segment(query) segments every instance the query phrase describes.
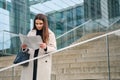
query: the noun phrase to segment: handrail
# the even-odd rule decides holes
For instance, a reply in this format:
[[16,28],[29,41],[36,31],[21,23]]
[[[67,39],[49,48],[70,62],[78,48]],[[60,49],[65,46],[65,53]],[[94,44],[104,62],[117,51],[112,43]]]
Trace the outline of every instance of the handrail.
[[120,20],[120,18],[119,18],[108,26],[110,26],[110,27]]
[[61,35],[56,38],[57,39],[73,31],[76,29],[77,29],[82,26],[86,24],[91,21],[93,21],[91,19],[89,20],[78,26],[77,26],[74,28],[68,31]]
[[47,56],[58,53],[59,52],[73,47],[84,44],[91,41],[104,37],[109,35],[114,34],[118,32],[120,32],[120,28],[119,30],[117,30],[110,32],[107,33],[93,38],[87,40],[77,43],[74,44],[66,47],[53,52],[51,52],[51,53],[40,56],[27,60],[17,64],[14,64],[10,66],[0,69],[0,73],[1,72],[5,70],[10,69],[10,68],[18,66],[24,63],[32,61],[37,59],[41,59]]

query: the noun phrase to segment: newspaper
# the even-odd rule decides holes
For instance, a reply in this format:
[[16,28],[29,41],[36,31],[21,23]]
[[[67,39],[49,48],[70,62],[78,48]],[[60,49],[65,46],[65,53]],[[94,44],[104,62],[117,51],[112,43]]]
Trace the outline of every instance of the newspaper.
[[34,50],[39,48],[40,47],[40,43],[42,43],[42,39],[41,36],[37,35],[39,36],[28,36],[20,34],[19,33],[20,40],[22,44],[26,44],[28,48],[30,48],[34,49]]

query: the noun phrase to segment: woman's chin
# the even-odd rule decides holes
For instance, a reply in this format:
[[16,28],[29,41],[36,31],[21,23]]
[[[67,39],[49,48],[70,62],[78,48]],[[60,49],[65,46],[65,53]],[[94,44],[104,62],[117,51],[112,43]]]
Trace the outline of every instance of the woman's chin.
[[38,29],[36,30],[43,30],[40,28]]

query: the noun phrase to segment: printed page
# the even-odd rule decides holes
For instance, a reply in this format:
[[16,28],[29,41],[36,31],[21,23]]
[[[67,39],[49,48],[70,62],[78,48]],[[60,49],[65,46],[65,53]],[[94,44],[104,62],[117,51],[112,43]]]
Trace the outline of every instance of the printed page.
[[34,50],[39,48],[40,47],[40,43],[42,43],[42,39],[41,36],[28,36],[20,34],[19,35],[20,39],[22,44],[26,44],[28,48],[30,48],[34,49]]

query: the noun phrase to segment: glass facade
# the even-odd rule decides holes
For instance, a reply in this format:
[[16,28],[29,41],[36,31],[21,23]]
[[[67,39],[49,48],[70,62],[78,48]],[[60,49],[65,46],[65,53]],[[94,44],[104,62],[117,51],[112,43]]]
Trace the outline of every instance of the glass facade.
[[[105,31],[109,29],[112,31],[115,24],[113,23],[117,23],[118,20],[119,22],[120,8],[120,0],[74,0],[76,1],[71,0],[67,0],[67,2],[62,0],[0,0],[0,32],[1,30],[0,39],[1,37],[0,44],[0,52],[3,52],[1,53],[8,51],[7,53],[14,54],[20,49],[20,44],[19,37],[15,37],[14,35],[10,35],[10,33],[13,34],[13,33],[17,34],[21,33],[25,35],[27,34],[29,30],[31,30],[33,26],[33,20],[35,15],[39,13],[42,13],[47,15],[49,24],[49,28],[55,33],[57,40],[58,48],[61,48],[69,45],[74,42],[74,41],[87,33],[101,31]],[[79,27],[79,29],[74,31],[70,31],[73,30],[78,27]],[[90,20],[93,20],[88,23],[85,23]],[[65,34],[67,35],[62,36],[60,36],[64,34]],[[4,30],[8,31],[6,32],[2,31]],[[68,32],[70,33],[68,34],[65,33]],[[115,28],[118,29],[118,26]],[[113,27],[109,27],[112,25]]]
[[108,1],[109,6],[108,4],[108,6],[109,10],[108,8],[110,15],[109,13],[109,18],[112,18],[120,16],[120,0],[112,0]]
[[83,23],[84,23],[84,14],[83,5],[78,5],[80,6],[77,6],[73,8],[71,8],[66,10],[53,13],[46,14],[48,15],[48,17],[49,25],[52,30],[56,33],[56,36],[59,36],[64,33],[70,30]]
[[[22,33],[23,34],[27,34],[27,33],[30,29],[29,25],[30,27],[30,15],[29,4],[29,0],[12,0],[11,5],[12,3],[12,8],[10,14],[10,16],[13,18],[10,18],[10,24],[11,22],[10,27],[10,31],[17,34]],[[10,48],[12,54],[12,52],[15,52],[19,50],[19,44],[20,46],[19,39],[20,38],[11,38],[11,48],[10,46],[11,50]]]
[[[21,33],[25,35],[27,34],[30,29],[32,29],[33,25],[33,21],[34,17],[37,13],[42,13],[47,15],[50,29],[56,34],[56,38],[57,37],[70,30],[83,23],[84,21],[83,17],[84,13],[83,8],[83,4],[81,3],[77,5],[73,5],[73,1],[72,3],[70,0],[69,5],[65,3],[64,2],[64,6],[60,6],[59,7],[57,3],[52,0],[0,0],[0,18],[1,16],[0,24],[0,31],[2,31],[0,35],[1,40],[0,41],[0,52],[5,53],[16,54],[16,53],[20,48],[20,44],[19,37],[14,36],[14,34],[18,34]],[[56,5],[55,9],[50,8],[49,5],[45,5],[49,2],[54,5]],[[39,9],[37,5],[42,5],[40,4],[45,4]],[[50,10],[46,10],[46,14],[42,9],[45,9],[45,8]],[[62,3],[65,1],[58,1]],[[74,7],[69,7],[71,5]],[[64,9],[62,9],[62,7],[66,8]],[[76,4],[75,1],[74,4]],[[61,10],[56,10],[59,9]],[[44,12],[41,12],[42,11]],[[5,20],[2,20],[3,19]]]
[[5,53],[10,53],[15,54],[17,50],[18,52],[20,45],[19,37],[14,37],[9,34],[12,33],[19,34],[17,33],[27,34],[27,33],[30,29],[30,13],[29,4],[29,0],[21,0],[23,1],[19,0],[0,0],[0,18],[1,16],[0,25],[1,23],[0,28],[1,31],[5,30],[9,32],[2,32],[5,34],[1,34],[1,37],[4,38],[4,39],[0,41],[1,44],[0,49],[3,50],[8,51]]
[[94,20],[101,19],[105,18],[106,19],[111,22],[109,23],[111,23],[116,20],[114,19],[117,18],[120,16],[120,0],[84,0],[84,6],[85,16],[85,20],[89,20],[90,19]]
[[84,3],[85,7],[84,5],[85,16],[85,20],[93,19],[91,20],[93,20],[101,18],[101,12],[100,1],[102,0],[84,0]]

